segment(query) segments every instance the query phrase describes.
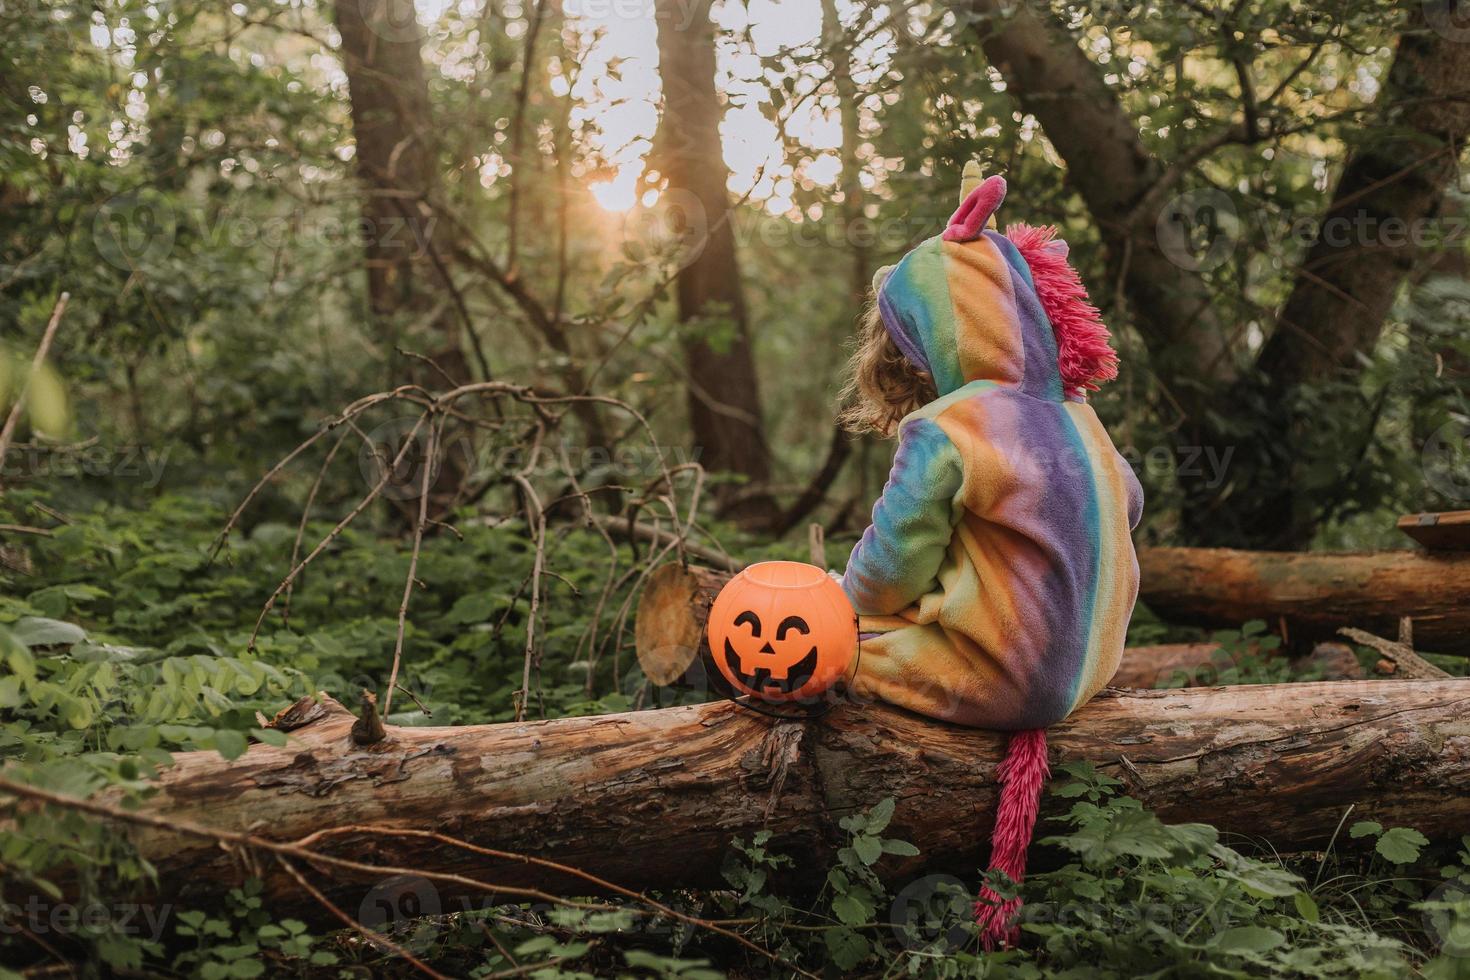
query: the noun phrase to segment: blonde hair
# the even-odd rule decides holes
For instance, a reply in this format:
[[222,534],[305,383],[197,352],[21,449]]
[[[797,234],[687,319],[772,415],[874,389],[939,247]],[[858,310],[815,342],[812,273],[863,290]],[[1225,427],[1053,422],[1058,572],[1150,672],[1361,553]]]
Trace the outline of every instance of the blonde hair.
[[860,434],[872,432],[887,438],[895,432],[900,421],[908,414],[938,397],[930,374],[914,367],[890,337],[875,302],[870,304],[864,315],[855,349],[848,363],[845,382],[840,397],[839,425],[851,432]]

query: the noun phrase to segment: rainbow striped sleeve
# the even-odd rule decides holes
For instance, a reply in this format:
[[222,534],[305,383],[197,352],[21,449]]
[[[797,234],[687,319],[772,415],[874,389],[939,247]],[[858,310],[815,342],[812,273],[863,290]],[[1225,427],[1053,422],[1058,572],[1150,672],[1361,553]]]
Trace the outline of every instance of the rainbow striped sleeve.
[[886,615],[898,612],[932,590],[962,510],[959,501],[964,465],[956,448],[944,431],[930,418],[910,416],[900,427],[899,443],[887,485],[874,507],[872,523],[852,552],[843,579],[844,588],[859,615]]

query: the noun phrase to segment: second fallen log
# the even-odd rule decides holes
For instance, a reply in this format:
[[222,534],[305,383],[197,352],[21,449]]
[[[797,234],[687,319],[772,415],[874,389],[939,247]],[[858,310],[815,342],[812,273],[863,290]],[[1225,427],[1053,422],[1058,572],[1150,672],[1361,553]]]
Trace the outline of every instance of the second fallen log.
[[1333,637],[1341,626],[1356,627],[1384,636],[1397,635],[1401,618],[1410,618],[1417,647],[1445,653],[1470,653],[1470,553],[1402,551],[1350,553],[1288,553],[1186,548],[1146,548],[1140,550],[1141,600],[1165,619],[1206,625],[1237,626],[1250,619],[1264,619],[1275,629],[1284,620],[1291,643],[1298,647]]

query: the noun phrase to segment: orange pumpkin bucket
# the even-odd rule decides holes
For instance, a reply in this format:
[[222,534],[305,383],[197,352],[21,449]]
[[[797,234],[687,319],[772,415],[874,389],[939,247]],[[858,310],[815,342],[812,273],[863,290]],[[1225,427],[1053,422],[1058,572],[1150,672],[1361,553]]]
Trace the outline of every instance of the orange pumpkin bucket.
[[708,639],[715,666],[736,691],[769,702],[811,701],[829,690],[849,671],[858,648],[857,617],[841,586],[820,568],[800,562],[770,561],[748,566],[728,582],[717,596],[708,619]]

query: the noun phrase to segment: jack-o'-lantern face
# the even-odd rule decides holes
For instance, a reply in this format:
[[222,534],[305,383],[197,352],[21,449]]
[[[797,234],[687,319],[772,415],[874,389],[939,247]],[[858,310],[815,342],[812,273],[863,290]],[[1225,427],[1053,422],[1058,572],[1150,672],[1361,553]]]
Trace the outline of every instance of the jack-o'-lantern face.
[[[768,627],[763,637],[763,625],[757,613],[747,609],[735,618],[733,633],[725,637],[724,648],[725,664],[743,686],[755,692],[788,695],[810,681],[816,670],[818,659],[817,647],[811,642],[811,629],[800,615],[785,616],[776,627],[772,635]],[[740,627],[747,627],[750,633],[742,637]]]
[[848,671],[857,648],[856,617],[840,586],[817,567],[794,562],[766,562],[748,567],[727,583],[712,606],[708,623],[710,647],[719,672],[737,692],[770,701],[791,701],[816,697],[834,685]]

